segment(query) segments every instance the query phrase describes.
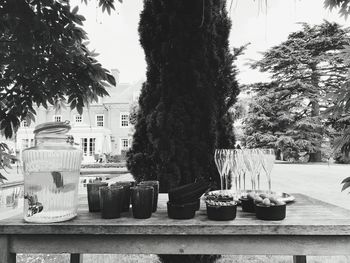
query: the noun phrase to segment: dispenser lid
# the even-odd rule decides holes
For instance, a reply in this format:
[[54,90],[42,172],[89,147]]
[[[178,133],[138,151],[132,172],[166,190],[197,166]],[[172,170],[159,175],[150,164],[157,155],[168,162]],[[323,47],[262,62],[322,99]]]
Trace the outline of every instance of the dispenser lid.
[[48,122],[37,125],[34,130],[34,134],[43,133],[54,133],[63,134],[68,132],[71,128],[69,120],[64,122]]

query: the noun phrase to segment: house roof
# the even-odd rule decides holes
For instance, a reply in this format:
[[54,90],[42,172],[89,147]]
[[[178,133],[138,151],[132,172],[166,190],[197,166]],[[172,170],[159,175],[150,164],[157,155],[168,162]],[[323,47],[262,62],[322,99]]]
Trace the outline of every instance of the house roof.
[[129,104],[135,100],[135,97],[139,95],[141,89],[142,83],[141,81],[140,81],[133,84],[125,83],[121,83],[119,84],[115,87],[111,87],[107,88],[108,93],[109,92],[110,96],[108,98],[107,96],[102,99],[102,103],[125,103]]

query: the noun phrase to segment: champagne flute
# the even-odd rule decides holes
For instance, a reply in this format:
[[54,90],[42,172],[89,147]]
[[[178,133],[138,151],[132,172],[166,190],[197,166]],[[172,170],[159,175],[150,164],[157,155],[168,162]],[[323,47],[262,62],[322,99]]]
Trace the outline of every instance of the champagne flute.
[[274,165],[275,159],[275,153],[273,149],[262,149],[262,158],[261,158],[263,170],[264,170],[267,177],[268,185],[268,190],[270,194],[271,192],[271,173]]
[[226,167],[225,167],[226,165],[225,160],[226,162],[224,155],[224,149],[216,149],[214,155],[214,160],[219,173],[220,177],[221,188],[219,189],[223,190],[223,180],[224,174],[223,172]]

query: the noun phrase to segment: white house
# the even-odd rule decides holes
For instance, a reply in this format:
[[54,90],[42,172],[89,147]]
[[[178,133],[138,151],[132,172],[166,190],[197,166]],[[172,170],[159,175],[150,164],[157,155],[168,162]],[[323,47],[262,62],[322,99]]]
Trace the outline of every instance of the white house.
[[119,71],[115,68],[112,72],[117,81],[117,86],[108,88],[109,97],[100,98],[98,103],[94,103],[85,108],[81,116],[76,110],[72,110],[68,107],[57,112],[52,106],[47,109],[41,107],[36,109],[37,113],[35,123],[28,124],[24,121],[16,134],[15,143],[16,152],[22,152],[23,149],[34,145],[34,136],[33,131],[35,126],[43,122],[60,121],[70,121],[72,128],[69,133],[73,136],[75,141],[83,151],[85,163],[95,161],[95,154],[121,154],[123,150],[129,149],[131,145],[132,135],[132,128],[129,120],[129,116],[131,104],[137,100],[141,89],[141,81],[135,84],[119,83]]

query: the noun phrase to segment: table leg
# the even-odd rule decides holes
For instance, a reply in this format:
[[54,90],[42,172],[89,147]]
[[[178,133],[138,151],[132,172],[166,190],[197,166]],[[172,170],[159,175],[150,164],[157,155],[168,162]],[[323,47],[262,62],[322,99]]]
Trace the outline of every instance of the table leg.
[[0,262],[3,263],[16,263],[16,254],[14,253],[10,253],[9,248],[9,236],[7,235],[0,235]]
[[70,263],[83,263],[83,255],[79,254],[71,254],[70,257]]
[[305,255],[294,255],[293,258],[293,263],[305,263],[307,262],[306,257]]

